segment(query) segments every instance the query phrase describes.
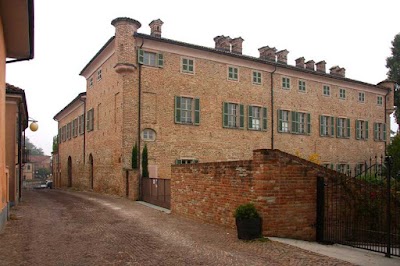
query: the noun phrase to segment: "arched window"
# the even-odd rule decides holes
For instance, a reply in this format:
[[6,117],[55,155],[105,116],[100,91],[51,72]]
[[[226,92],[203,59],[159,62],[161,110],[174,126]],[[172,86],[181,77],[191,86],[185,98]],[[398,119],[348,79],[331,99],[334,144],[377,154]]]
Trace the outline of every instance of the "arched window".
[[156,132],[152,129],[147,128],[142,131],[142,139],[146,141],[155,141],[156,137]]

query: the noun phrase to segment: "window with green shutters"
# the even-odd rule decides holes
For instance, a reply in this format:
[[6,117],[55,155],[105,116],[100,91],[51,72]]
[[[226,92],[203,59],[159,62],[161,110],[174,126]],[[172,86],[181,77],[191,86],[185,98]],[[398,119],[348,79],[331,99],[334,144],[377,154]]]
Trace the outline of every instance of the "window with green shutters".
[[340,89],[339,92],[339,98],[342,99],[346,99],[346,90],[344,89]]
[[344,174],[349,175],[351,173],[350,166],[349,164],[339,163],[341,164],[337,164],[337,168],[336,171],[337,171]]
[[364,103],[365,101],[365,93],[363,92],[359,92],[358,95],[358,100],[360,103]]
[[282,77],[282,88],[285,89],[290,89],[290,78],[286,77]]
[[267,108],[263,107],[255,106],[248,106],[248,129],[255,130],[267,130]]
[[324,85],[323,88],[323,95],[326,96],[330,96],[330,86]]
[[335,136],[334,119],[334,117],[330,116],[328,116],[320,115],[320,136],[324,136],[333,137]]
[[381,96],[377,96],[377,105],[382,106],[383,104],[383,97]]
[[298,88],[300,92],[306,92],[306,82],[302,80],[299,80],[298,83]]
[[138,62],[139,64],[151,66],[158,67],[162,68],[164,65],[164,58],[162,53],[157,53],[145,51],[141,49],[139,49],[138,52]]
[[61,143],[62,139],[62,128],[59,128],[58,131],[58,137],[57,135],[58,139],[58,143]]
[[73,120],[72,125],[72,135],[73,137],[77,137],[78,135],[78,118],[77,118]]
[[65,124],[62,128],[62,141],[65,142],[66,140],[66,130],[67,126]]
[[386,124],[382,123],[374,123],[374,140],[377,141],[386,141],[386,134],[387,136],[386,128]]
[[278,132],[284,133],[288,133],[290,132],[289,123],[289,119],[290,111],[286,110],[278,110]]
[[175,96],[175,123],[182,124],[188,124],[199,125],[200,123],[200,99],[198,98],[194,98]]
[[67,124],[67,138],[68,140],[71,139],[71,134],[72,122],[71,122]]
[[356,139],[363,140],[367,140],[369,135],[368,128],[368,121],[360,120],[356,120],[356,125],[355,123],[356,131]]
[[228,69],[228,78],[229,80],[233,80],[237,81],[238,79],[238,69],[237,67],[233,67],[229,66]]
[[194,72],[194,60],[192,59],[186,58],[182,58],[182,69],[181,69],[183,73],[188,73],[193,74]]
[[197,163],[200,161],[196,159],[177,159],[175,162],[175,164],[192,164]]
[[252,74],[252,78],[253,84],[260,85],[262,81],[261,78],[261,72],[257,71],[253,71]]
[[244,127],[244,105],[235,103],[224,102],[223,105],[223,127],[228,128],[238,128],[243,129]]
[[278,132],[284,133],[301,134],[307,135],[311,133],[311,116],[309,113],[299,112],[284,110],[278,110]]
[[311,132],[311,118],[309,113],[296,112],[292,111],[291,113],[292,125],[291,129],[291,133],[298,134],[310,134]]
[[84,134],[85,120],[84,114],[83,114],[79,116],[79,122],[78,131],[80,135],[83,134]]
[[93,108],[88,111],[87,110],[86,121],[87,119],[86,123],[87,131],[91,131],[94,130],[94,110]]
[[336,121],[336,137],[339,138],[350,138],[350,119],[346,118],[337,118]]

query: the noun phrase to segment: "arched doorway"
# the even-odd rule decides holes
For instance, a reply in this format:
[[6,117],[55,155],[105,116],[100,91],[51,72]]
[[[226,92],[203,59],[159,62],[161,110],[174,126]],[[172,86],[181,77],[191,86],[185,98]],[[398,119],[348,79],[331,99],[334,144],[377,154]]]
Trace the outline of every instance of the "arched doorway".
[[93,157],[91,153],[89,156],[89,184],[91,189],[93,189],[94,185],[94,181],[93,168]]
[[68,187],[72,187],[72,160],[70,155],[68,158]]

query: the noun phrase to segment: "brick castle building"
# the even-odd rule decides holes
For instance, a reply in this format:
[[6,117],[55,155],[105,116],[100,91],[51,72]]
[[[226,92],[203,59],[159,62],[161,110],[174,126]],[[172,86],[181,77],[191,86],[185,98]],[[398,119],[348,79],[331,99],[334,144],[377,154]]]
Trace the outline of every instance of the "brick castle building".
[[390,131],[390,115],[393,111],[394,82],[384,81],[376,85],[346,78],[344,68],[334,66],[327,72],[325,61],[316,62],[302,58],[297,58],[294,66],[287,63],[288,51],[264,46],[259,49],[259,57],[242,55],[243,38],[214,37],[215,49],[168,39],[162,37],[162,21],[158,19],[150,22],[151,34],[138,33],[141,23],[131,18],[116,18],[112,22],[116,32],[79,73],[87,80],[86,92],[81,93],[53,118],[58,121],[59,144],[54,177],[57,186],[74,186],[123,195],[127,189],[132,159],[132,149],[136,142],[141,152],[145,144],[148,148],[150,177],[170,178],[172,164],[250,159],[254,149],[277,149],[306,158],[313,156],[327,166],[341,171],[360,170],[364,162],[372,156],[384,154]]

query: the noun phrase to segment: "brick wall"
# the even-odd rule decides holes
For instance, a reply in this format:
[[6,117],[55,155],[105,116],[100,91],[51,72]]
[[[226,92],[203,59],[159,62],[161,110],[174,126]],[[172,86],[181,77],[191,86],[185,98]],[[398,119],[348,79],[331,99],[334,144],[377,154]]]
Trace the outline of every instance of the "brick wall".
[[254,150],[253,155],[253,160],[194,164],[190,165],[176,165],[172,167],[171,196],[171,209],[173,213],[207,222],[235,227],[234,211],[238,205],[253,202],[263,218],[263,234],[269,236],[283,237],[307,240],[316,240],[316,183],[318,171],[329,171],[320,166],[278,150]]

